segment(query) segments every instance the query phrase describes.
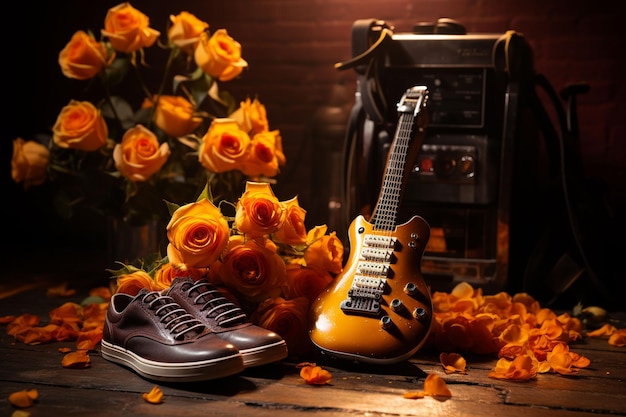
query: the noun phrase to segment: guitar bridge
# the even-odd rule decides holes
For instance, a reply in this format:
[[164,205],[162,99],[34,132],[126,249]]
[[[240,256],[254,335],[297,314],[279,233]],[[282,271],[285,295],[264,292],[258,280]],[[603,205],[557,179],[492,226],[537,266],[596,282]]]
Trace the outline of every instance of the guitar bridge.
[[340,308],[347,314],[362,314],[375,316],[379,314],[380,310],[380,300],[384,292],[386,282],[384,279],[361,276],[355,276],[353,280],[353,284],[351,288],[348,292],[348,298],[341,303]]

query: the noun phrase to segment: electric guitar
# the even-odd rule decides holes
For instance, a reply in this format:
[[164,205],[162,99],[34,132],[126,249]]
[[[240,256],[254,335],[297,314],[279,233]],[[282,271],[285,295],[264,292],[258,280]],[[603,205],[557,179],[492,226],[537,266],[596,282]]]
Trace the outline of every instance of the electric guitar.
[[404,224],[396,225],[396,219],[401,198],[401,189],[407,178],[407,155],[414,161],[423,141],[426,119],[423,109],[429,96],[425,86],[415,86],[407,90],[397,105],[399,120],[388,155],[379,197],[369,221],[360,215],[354,219],[349,229],[350,251],[349,258],[341,274],[312,302],[308,335],[315,346],[330,356],[359,362],[386,364],[399,362],[413,355],[425,342],[429,333],[432,319],[432,303],[429,290],[421,274],[422,256],[430,235],[430,226],[421,216],[414,216]]

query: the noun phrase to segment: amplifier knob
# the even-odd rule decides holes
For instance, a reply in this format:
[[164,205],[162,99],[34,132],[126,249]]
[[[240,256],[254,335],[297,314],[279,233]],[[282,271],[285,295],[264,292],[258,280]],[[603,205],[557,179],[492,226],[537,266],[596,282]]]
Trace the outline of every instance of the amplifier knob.
[[457,165],[457,161],[452,154],[446,152],[442,152],[437,155],[436,165],[434,169],[437,176],[446,178],[451,177],[454,173],[456,169]]
[[459,166],[461,174],[468,178],[474,177],[475,173],[475,161],[473,155],[462,155],[459,159],[460,163]]

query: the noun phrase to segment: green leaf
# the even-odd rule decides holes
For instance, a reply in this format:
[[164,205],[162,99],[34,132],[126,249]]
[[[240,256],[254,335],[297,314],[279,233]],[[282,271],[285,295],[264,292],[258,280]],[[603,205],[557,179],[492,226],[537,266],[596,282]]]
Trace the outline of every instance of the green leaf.
[[53,206],[60,217],[65,219],[69,219],[73,216],[74,212],[74,205],[70,198],[66,193],[61,190],[54,196],[52,202]]
[[104,102],[101,107],[102,114],[105,118],[118,120],[123,129],[125,130],[135,126],[136,124],[135,116],[131,105],[124,98],[117,96],[112,96],[109,101]]
[[125,56],[116,58],[105,70],[104,75],[104,81],[106,85],[113,86],[119,84],[123,81],[125,77],[128,72],[131,65],[129,58]]
[[89,296],[81,300],[80,304],[81,306],[85,306],[93,304],[100,304],[106,302],[106,301],[103,297],[99,296]]
[[135,112],[134,119],[135,124],[141,124],[145,126],[145,127],[149,127],[151,122],[151,119],[153,115],[153,108],[140,108]]
[[212,202],[213,203],[214,201],[210,185],[211,180],[209,179],[200,195],[199,195],[197,200],[198,202],[204,199],[206,199]]
[[180,205],[164,200],[167,206],[170,216],[179,208],[180,208]]
[[219,94],[219,102],[226,107],[226,110],[227,114],[231,114],[233,112],[238,108],[239,104],[239,103],[232,94],[231,94],[227,91],[220,91]]
[[184,90],[188,91],[197,107],[204,101],[209,94],[210,89],[217,85],[214,79],[198,68],[189,77],[179,75],[174,77],[173,82],[173,87],[174,91],[178,91],[179,88],[183,88]]
[[127,275],[138,271],[142,269],[136,267],[132,265],[126,264],[123,262],[119,261],[115,261],[116,264],[120,265],[120,268],[116,270],[114,269],[106,269],[107,272],[111,273],[113,278],[115,278],[123,275]]

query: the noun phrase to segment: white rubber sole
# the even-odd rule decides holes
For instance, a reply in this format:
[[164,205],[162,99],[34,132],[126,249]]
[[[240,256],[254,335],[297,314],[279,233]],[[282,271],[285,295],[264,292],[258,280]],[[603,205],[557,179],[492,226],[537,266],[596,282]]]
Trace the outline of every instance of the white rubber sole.
[[241,354],[235,354],[231,356],[195,362],[178,363],[160,362],[146,359],[128,350],[103,340],[101,342],[101,353],[102,357],[108,360],[130,368],[140,375],[148,379],[160,381],[177,382],[182,382],[203,381],[225,377],[241,372],[244,368]]
[[252,367],[264,365],[270,363],[276,362],[287,357],[288,353],[286,342],[282,340],[273,344],[247,349],[239,350],[243,357],[244,368]]

